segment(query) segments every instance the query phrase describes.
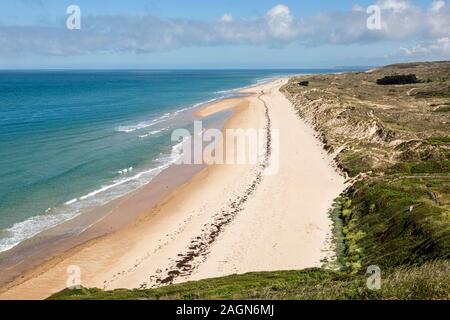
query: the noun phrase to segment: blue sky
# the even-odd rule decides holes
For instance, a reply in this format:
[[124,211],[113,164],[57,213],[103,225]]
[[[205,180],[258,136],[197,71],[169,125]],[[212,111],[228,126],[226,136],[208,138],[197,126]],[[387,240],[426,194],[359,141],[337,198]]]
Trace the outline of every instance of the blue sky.
[[[284,68],[325,67],[357,65],[378,65],[403,61],[450,59],[450,2],[442,0],[433,1],[417,0],[338,0],[309,1],[233,0],[136,0],[132,1],[116,0],[105,1],[95,0],[2,0],[0,6],[0,69],[33,68]],[[66,30],[66,8],[73,3],[81,8],[81,30]],[[376,4],[380,9],[381,29],[369,30],[366,25],[367,18],[366,7]]]

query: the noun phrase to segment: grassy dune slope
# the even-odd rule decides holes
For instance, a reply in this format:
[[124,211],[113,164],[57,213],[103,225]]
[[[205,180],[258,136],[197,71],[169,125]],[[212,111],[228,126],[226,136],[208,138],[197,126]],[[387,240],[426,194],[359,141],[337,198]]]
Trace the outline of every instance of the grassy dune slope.
[[[352,273],[360,273],[370,265],[378,265],[384,270],[395,267],[420,265],[429,261],[450,259],[450,114],[447,109],[450,104],[450,62],[435,62],[394,65],[367,72],[330,75],[322,75],[294,78],[283,89],[298,111],[299,115],[313,126],[320,135],[328,151],[333,154],[338,165],[352,180],[353,184],[337,202],[335,213],[342,221],[341,235],[335,235],[343,239],[343,249],[340,259],[342,269]],[[419,83],[399,85],[378,85],[377,80],[385,76],[415,74]],[[306,79],[310,82],[308,87],[299,86],[298,82]]]
[[165,299],[449,299],[450,284],[447,280],[450,269],[450,262],[435,262],[412,268],[399,268],[386,275],[382,274],[382,286],[380,290],[369,290],[366,285],[366,277],[359,275],[355,276],[342,272],[329,271],[321,269],[310,269],[298,271],[286,271],[251,273],[173,285],[157,289],[141,290],[130,290],[120,289],[106,292],[98,289],[65,290],[55,295],[51,299],[63,300],[78,299],[91,299],[95,300],[110,299],[147,299],[152,300]]

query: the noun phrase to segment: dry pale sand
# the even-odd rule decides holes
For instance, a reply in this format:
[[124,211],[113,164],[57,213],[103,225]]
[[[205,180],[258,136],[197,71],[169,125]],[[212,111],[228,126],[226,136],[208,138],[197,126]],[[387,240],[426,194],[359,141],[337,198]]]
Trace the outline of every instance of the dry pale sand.
[[275,157],[279,160],[278,171],[271,173],[273,166],[263,167],[259,164],[233,165],[211,165],[194,176],[192,180],[177,188],[163,199],[155,208],[150,208],[130,225],[109,235],[98,238],[65,253],[27,274],[0,294],[0,299],[42,299],[66,287],[68,275],[67,268],[73,264],[81,269],[81,285],[88,287],[98,287],[106,289],[152,287],[169,283],[252,271],[294,269],[321,266],[321,259],[327,255],[327,239],[332,230],[327,211],[333,200],[344,189],[344,179],[334,170],[330,159],[323,150],[313,131],[300,120],[287,99],[279,91],[279,87],[288,80],[282,79],[248,89],[253,95],[240,99],[231,99],[216,106],[210,105],[203,116],[228,108],[235,108],[235,113],[227,122],[225,128],[265,128],[269,116],[271,137],[271,163],[275,163]]
[[344,178],[337,173],[331,164],[331,160],[323,150],[322,146],[314,136],[314,131],[300,120],[289,102],[279,90],[280,82],[278,81],[259,89],[265,90],[261,98],[269,107],[272,130],[279,130],[279,144],[272,143],[274,158],[278,153],[279,165],[278,172],[264,176],[254,195],[227,229],[213,245],[207,260],[197,268],[190,278],[192,280],[253,271],[287,270],[321,266],[321,259],[330,254],[326,241],[331,234],[331,222],[327,214],[332,202],[344,188]]

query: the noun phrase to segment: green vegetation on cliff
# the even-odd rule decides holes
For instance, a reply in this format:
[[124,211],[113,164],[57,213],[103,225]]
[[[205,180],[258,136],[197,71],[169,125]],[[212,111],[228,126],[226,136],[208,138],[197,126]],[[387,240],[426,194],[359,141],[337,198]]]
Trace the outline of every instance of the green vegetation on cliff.
[[371,178],[357,182],[346,193],[348,205],[342,209],[344,243],[346,248],[344,269],[354,273],[364,269],[371,265],[377,265],[383,270],[401,266],[416,266],[430,261],[441,260],[446,260],[450,258],[450,217],[449,213],[450,201],[450,180],[446,177],[397,176]]
[[[364,273],[368,266],[377,265],[385,272],[401,273],[402,268],[419,268],[430,263],[448,263],[450,258],[450,139],[449,132],[450,114],[442,112],[450,103],[448,92],[450,85],[450,62],[436,62],[394,65],[368,72],[306,76],[293,79],[282,89],[295,106],[302,117],[319,132],[328,151],[334,154],[337,165],[348,175],[352,184],[337,201],[333,211],[340,219],[340,228],[335,228],[335,241],[342,244],[337,248],[338,262],[342,270],[356,276]],[[402,74],[415,74],[418,78],[417,83],[398,85],[377,85],[377,79],[400,79]],[[308,90],[295,84],[302,80],[311,82]],[[445,277],[441,285],[448,289],[450,277]],[[414,284],[405,282],[405,287]],[[434,295],[430,292],[429,299]]]

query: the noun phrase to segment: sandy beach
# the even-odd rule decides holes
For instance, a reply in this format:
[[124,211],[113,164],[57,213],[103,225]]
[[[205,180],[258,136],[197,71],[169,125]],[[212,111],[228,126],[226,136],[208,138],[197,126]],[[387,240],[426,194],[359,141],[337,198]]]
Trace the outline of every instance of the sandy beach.
[[[169,192],[156,204],[150,203],[146,196],[148,189],[144,187],[133,196],[120,203],[120,210],[126,216],[127,211],[133,211],[133,221],[109,234],[102,235],[59,255],[28,272],[0,290],[0,299],[42,299],[65,288],[69,277],[68,268],[74,266],[80,269],[81,286],[106,289],[125,288],[151,288],[167,284],[253,271],[286,270],[321,266],[321,260],[330,255],[328,244],[331,228],[328,212],[333,200],[344,188],[344,179],[333,166],[331,157],[327,155],[312,129],[299,118],[291,104],[278,89],[288,80],[280,79],[243,90],[249,96],[224,100],[207,106],[197,113],[197,117],[206,117],[224,110],[233,109],[235,113],[226,121],[224,129],[269,129],[266,154],[260,156],[265,164],[214,164],[200,170],[194,176]],[[275,161],[278,166],[274,173],[268,170]],[[104,228],[108,228],[107,220],[103,220]]]

